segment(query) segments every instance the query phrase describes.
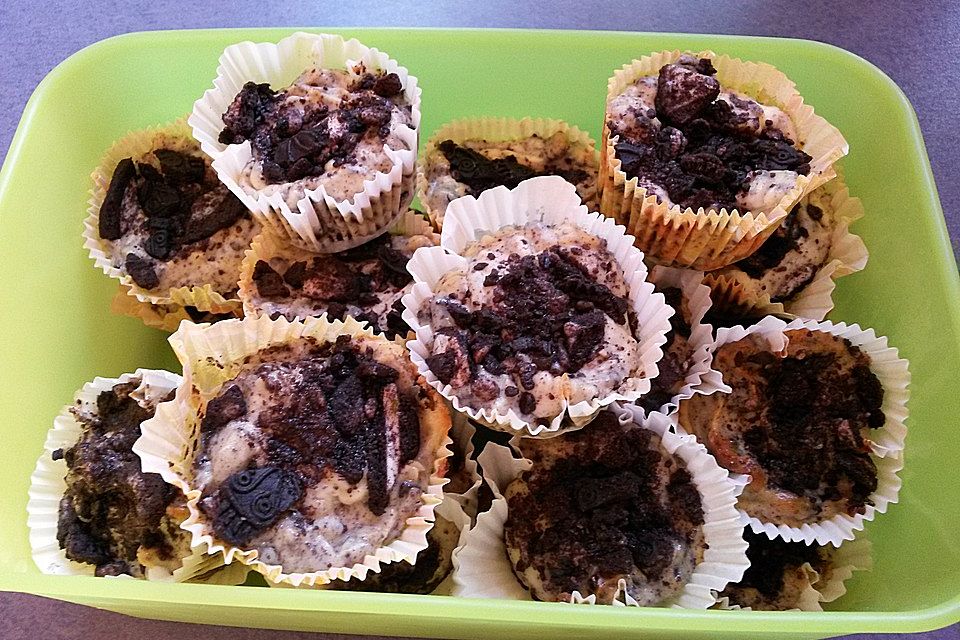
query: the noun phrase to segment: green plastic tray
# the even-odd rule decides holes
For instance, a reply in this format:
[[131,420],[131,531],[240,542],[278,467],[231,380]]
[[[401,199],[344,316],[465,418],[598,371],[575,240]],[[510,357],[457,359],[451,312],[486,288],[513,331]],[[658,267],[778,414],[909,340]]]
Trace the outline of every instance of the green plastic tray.
[[957,481],[960,399],[955,376],[960,372],[960,283],[917,120],[902,92],[878,69],[848,52],[816,42],[762,38],[636,33],[404,29],[333,29],[386,51],[417,75],[423,88],[423,137],[451,118],[474,115],[559,117],[599,135],[607,78],[619,65],[648,52],[670,48],[705,49],[773,63],[795,80],[807,101],[846,135],[852,151],[844,164],[850,189],[862,199],[868,215],[855,226],[872,253],[867,270],[840,281],[832,318],[876,328],[910,360],[913,377],[906,465],[900,502],[866,528],[875,548],[875,569],[851,579],[848,594],[821,613],[746,613],[620,608],[438,597],[169,584],[40,575],[31,559],[25,522],[28,481],[52,418],[85,381],[145,367],[177,367],[163,334],[108,311],[117,284],[95,269],[82,247],[80,235],[91,171],[108,145],[129,130],[168,121],[189,112],[195,99],[211,84],[222,48],[238,40],[277,41],[291,29],[142,32],[99,42],[61,63],[38,87],[27,106],[0,175],[0,270],[4,283],[0,307],[3,365],[0,369],[0,523],[0,589],[28,592],[144,617],[239,626],[435,637],[489,638],[494,637],[821,637],[865,631],[907,632],[934,629],[960,620],[960,507]]

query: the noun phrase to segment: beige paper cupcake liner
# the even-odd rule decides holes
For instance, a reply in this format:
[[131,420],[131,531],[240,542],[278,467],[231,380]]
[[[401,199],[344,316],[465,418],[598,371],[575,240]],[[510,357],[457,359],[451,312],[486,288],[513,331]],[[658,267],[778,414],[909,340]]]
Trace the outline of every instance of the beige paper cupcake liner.
[[239,309],[241,303],[235,298],[227,298],[215,291],[211,285],[174,288],[162,291],[144,289],[135,283],[131,277],[113,264],[110,255],[111,241],[102,239],[99,234],[99,213],[116,166],[125,158],[133,158],[135,162],[142,160],[155,149],[164,148],[198,156],[197,146],[185,121],[181,119],[172,123],[129,133],[111,146],[92,175],[93,185],[88,203],[87,216],[84,221],[84,246],[95,263],[107,276],[117,279],[138,301],[156,305],[194,306],[199,310],[220,313],[232,312]]
[[431,221],[438,230],[442,228],[444,211],[434,211],[423,196],[428,188],[427,173],[427,165],[436,154],[438,145],[445,140],[452,140],[457,143],[478,139],[496,141],[525,139],[535,136],[547,138],[561,131],[572,144],[582,145],[593,151],[595,172],[599,166],[599,153],[596,149],[596,143],[587,132],[560,120],[537,118],[516,119],[503,117],[478,117],[452,121],[438,128],[427,142],[425,149],[417,164],[417,174],[416,185],[421,204]]
[[[307,260],[315,257],[318,253],[300,248],[269,232],[263,232],[255,238],[246,253],[240,269],[239,294],[245,315],[261,315],[260,300],[253,279],[253,275],[256,264],[259,260],[269,261],[271,257],[282,256],[292,261]],[[388,228],[387,233],[404,236],[421,235],[429,237],[435,245],[439,243],[440,237],[425,218],[415,210],[407,210]]]
[[[704,556],[680,594],[663,605],[704,610],[716,602],[715,592],[723,589],[728,583],[740,580],[748,565],[745,543],[735,506],[735,490],[727,474],[693,437],[674,434],[670,418],[657,413],[645,418],[634,406],[619,403],[612,406],[622,424],[634,423],[657,434],[665,452],[682,460],[700,494],[704,512],[703,529],[705,544]],[[495,496],[490,510],[478,516],[476,526],[461,537],[461,547],[454,551],[454,595],[465,597],[531,600],[530,592],[516,578],[504,544],[503,529],[508,516],[508,504],[502,493],[513,480],[533,466],[530,460],[513,458],[509,449],[504,447],[488,447],[479,455],[479,462]],[[637,606],[637,602],[627,594],[622,583],[613,604],[617,606]],[[596,604],[596,595],[573,592],[570,604]]]
[[[628,178],[622,169],[604,117],[598,189],[601,197],[601,211],[626,226],[638,246],[653,260],[661,264],[707,270],[728,265],[751,254],[771,234],[790,208],[806,194],[835,176],[833,164],[848,152],[848,146],[840,132],[806,105],[790,79],[769,64],[746,61],[704,50],[695,56],[710,58],[717,71],[717,78],[723,88],[744,93],[764,104],[776,106],[783,110],[795,125],[801,149],[813,157],[809,176],[798,176],[797,183],[770,212],[695,210],[661,203],[635,178]],[[640,77],[657,75],[662,66],[676,61],[683,52],[676,50],[655,53],[633,61],[615,72],[608,82],[607,104]]]
[[[900,358],[896,349],[888,346],[886,337],[877,337],[872,329],[863,330],[857,325],[797,319],[788,323],[770,315],[748,329],[741,326],[718,329],[716,348],[756,334],[766,341],[772,353],[783,353],[789,342],[786,331],[801,329],[826,332],[848,340],[863,351],[871,359],[870,369],[877,377],[884,391],[883,401],[881,407],[886,419],[882,427],[871,430],[869,442],[877,469],[878,486],[869,499],[875,504],[866,506],[865,513],[852,516],[840,514],[822,522],[795,527],[764,522],[741,511],[741,521],[756,533],[763,533],[772,539],[779,537],[791,542],[797,541],[838,546],[845,540],[853,540],[857,531],[861,531],[867,522],[873,520],[877,513],[885,513],[889,505],[897,502],[902,481],[897,475],[903,466],[903,458],[910,376],[906,360]],[[681,422],[676,428],[679,433],[687,433]]]
[[864,215],[863,207],[859,199],[851,196],[841,174],[836,177],[807,196],[811,203],[832,214],[836,221],[831,237],[831,246],[825,261],[811,281],[789,299],[781,303],[772,302],[769,295],[761,291],[756,281],[734,266],[723,268],[706,274],[704,282],[725,297],[728,304],[768,308],[780,313],[822,321],[834,306],[832,296],[838,278],[862,270],[867,264],[868,252],[861,238],[849,231],[849,226]]
[[[480,423],[502,431],[513,431],[532,436],[554,436],[563,426],[579,428],[586,424],[604,407],[616,401],[635,401],[650,389],[650,379],[656,376],[673,310],[665,304],[662,294],[655,293],[653,285],[645,280],[647,275],[642,253],[636,249],[622,227],[596,213],[591,213],[582,205],[573,185],[555,175],[523,181],[516,189],[497,187],[486,191],[478,198],[467,196],[453,201],[447,209],[440,247],[424,247],[417,250],[407,266],[416,281],[412,291],[403,297],[404,310],[403,318],[416,333],[416,338],[407,343],[412,360],[429,383],[451,402],[452,406]],[[505,414],[487,408],[479,409],[462,404],[451,386],[442,384],[426,364],[434,339],[432,327],[420,323],[416,315],[424,303],[433,296],[433,288],[445,273],[462,267],[467,261],[458,254],[485,232],[493,232],[505,226],[521,226],[534,221],[552,224],[571,222],[591,234],[604,239],[624,274],[628,287],[631,306],[637,317],[642,364],[642,376],[627,379],[617,392],[601,398],[569,404],[546,425],[529,424],[512,409]]]
[[[120,285],[116,294],[111,300],[110,308],[113,313],[139,319],[147,326],[169,332],[176,331],[182,321],[194,321],[184,307],[175,304],[167,305],[159,305],[140,301],[131,293],[127,287]],[[237,317],[242,317],[242,311],[239,307],[232,311],[213,315],[231,315]]]
[[[96,566],[89,564],[76,562],[67,558],[57,539],[60,502],[66,490],[67,463],[62,459],[53,461],[52,454],[56,449],[68,449],[77,443],[82,434],[82,425],[69,410],[80,405],[95,406],[99,393],[139,377],[145,386],[145,394],[162,398],[181,383],[181,376],[161,370],[138,369],[135,373],[124,374],[117,378],[97,378],[87,383],[76,393],[74,403],[65,406],[54,420],[53,426],[47,435],[43,450],[32,475],[27,506],[27,520],[32,558],[42,573],[60,575],[78,575],[93,576]],[[181,559],[181,567],[172,572],[160,566],[144,567],[147,579],[155,581],[185,581],[199,577],[198,569],[202,568],[209,579],[229,579],[233,576],[216,576],[217,571],[224,563],[206,560],[201,552],[197,551]]]
[[[416,78],[394,60],[376,49],[367,47],[354,39],[346,40],[337,35],[297,32],[275,43],[240,42],[226,48],[220,58],[214,86],[195,102],[189,123],[204,152],[213,159],[213,166],[226,186],[253,211],[269,222],[270,231],[305,249],[321,252],[335,252],[356,246],[373,237],[400,215],[413,199],[420,118],[420,90]],[[398,132],[407,148],[394,150],[385,145],[384,151],[393,163],[388,172],[376,172],[351,199],[339,201],[328,195],[325,186],[304,190],[302,197],[285,196],[278,190],[270,195],[263,191],[247,192],[240,184],[242,173],[252,157],[250,142],[229,146],[219,142],[218,137],[224,126],[222,116],[245,82],[269,83],[274,88],[286,87],[305,71],[314,68],[346,69],[360,62],[369,70],[382,70],[399,75],[410,104],[412,128],[400,128]]]
[[338,335],[351,335],[379,353],[403,358],[402,346],[375,336],[370,330],[351,318],[330,322],[323,318],[309,318],[302,322],[290,322],[283,318],[276,320],[263,316],[226,321],[211,325],[184,323],[169,341],[184,368],[184,382],[178,387],[175,399],[159,405],[155,416],[143,424],[141,437],[133,447],[142,460],[144,470],[158,473],[168,482],[181,489],[187,498],[190,516],[181,526],[192,533],[192,544],[211,555],[221,555],[225,563],[240,562],[263,574],[268,581],[310,586],[357,577],[362,580],[370,570],[378,571],[381,563],[404,561],[413,562],[418,552],[427,547],[426,534],[433,525],[435,507],[441,502],[449,440],[445,430],[420,445],[434,452],[434,464],[421,506],[416,515],[409,518],[399,537],[350,567],[333,567],[324,571],[287,573],[278,565],[271,565],[258,560],[258,551],[242,549],[225,544],[214,536],[210,525],[197,506],[202,492],[193,486],[193,464],[199,445],[199,416],[202,404],[216,395],[223,384],[238,375],[247,356],[269,347],[290,343],[309,337],[321,343],[333,342]]
[[[824,548],[829,557],[829,566],[822,574],[816,571],[808,562],[801,567],[810,582],[803,589],[798,599],[798,606],[790,611],[802,611],[819,612],[824,610],[822,604],[832,602],[846,593],[845,582],[851,578],[854,572],[872,569],[871,545],[862,532],[856,539],[845,542],[838,548],[830,546]],[[729,597],[723,596],[718,599],[714,609],[751,611],[752,607],[744,607],[730,603]]]
[[[703,272],[656,266],[650,272],[650,281],[658,285],[662,288],[675,287],[680,289],[691,313],[690,333],[688,343],[692,351],[683,387],[656,411],[671,417],[676,413],[681,400],[687,399],[696,394],[709,395],[724,388],[720,374],[711,368],[714,340],[712,327],[704,322],[704,317],[712,304],[709,288],[702,284]],[[646,412],[644,407],[636,406],[637,411],[643,416]]]

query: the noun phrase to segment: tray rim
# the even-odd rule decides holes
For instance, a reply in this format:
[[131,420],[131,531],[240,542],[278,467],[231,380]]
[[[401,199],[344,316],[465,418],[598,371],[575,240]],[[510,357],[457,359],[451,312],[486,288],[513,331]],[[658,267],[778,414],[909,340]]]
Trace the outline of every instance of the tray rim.
[[[435,620],[486,619],[515,628],[542,623],[544,630],[555,627],[624,631],[625,612],[609,607],[574,607],[558,603],[504,601],[393,594],[328,592],[321,604],[307,591],[229,588],[182,584],[173,590],[160,583],[105,581],[94,578],[9,572],[0,575],[0,591],[16,591],[105,608],[115,605],[132,605],[145,601],[178,606],[192,601],[188,596],[213,595],[196,589],[221,589],[222,596],[212,605],[243,610],[279,610],[363,614],[373,612],[382,617],[410,617],[410,608],[416,607],[416,617]],[[206,35],[244,34],[236,41],[285,32],[303,31],[354,34],[385,32],[452,32],[565,35],[569,37],[612,36],[650,36],[674,38],[707,38],[717,41],[795,42],[823,50],[825,54],[841,57],[865,68],[890,89],[907,117],[912,151],[919,159],[918,176],[932,212],[937,248],[946,260],[938,261],[944,280],[954,337],[960,338],[960,275],[916,112],[902,89],[875,64],[839,46],[808,39],[745,35],[607,30],[415,27],[241,27],[137,31],[116,35],[85,46],[56,65],[35,88],[25,106],[0,169],[0,219],[17,158],[23,153],[27,130],[33,125],[49,88],[88,58],[130,40],[148,41],[173,35],[201,38]],[[716,620],[724,614],[723,632],[758,632],[773,624],[794,625],[803,620],[802,633],[915,632],[942,628],[960,621],[960,593],[932,607],[905,611],[823,612],[740,612],[734,617],[725,612],[653,608],[638,609],[629,619],[645,621],[640,631],[717,631]],[[272,592],[280,592],[287,602],[264,607]],[[84,586],[97,584],[98,595],[90,596]]]

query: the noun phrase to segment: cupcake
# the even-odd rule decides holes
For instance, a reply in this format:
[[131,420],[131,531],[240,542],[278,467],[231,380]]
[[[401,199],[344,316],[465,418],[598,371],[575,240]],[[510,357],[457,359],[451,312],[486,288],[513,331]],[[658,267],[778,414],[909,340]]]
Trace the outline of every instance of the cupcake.
[[[522,439],[517,445],[525,459],[515,462],[504,447],[486,451],[478,458],[497,493],[490,511],[479,516],[476,528],[464,536],[463,545],[455,553],[454,594],[472,597],[533,598],[537,600],[642,606],[671,605],[703,609],[714,603],[711,586],[739,579],[746,568],[745,547],[734,511],[734,485],[691,437],[681,438],[669,431],[669,420],[659,413],[646,427],[634,422],[637,412],[606,409],[585,429],[546,439]],[[501,498],[498,487],[506,487]]]
[[666,304],[675,311],[670,320],[671,327],[667,335],[663,358],[658,363],[658,374],[651,382],[651,390],[635,403],[646,412],[658,411],[670,415],[675,413],[679,400],[695,393],[711,393],[721,385],[718,374],[710,369],[713,334],[711,327],[703,321],[711,306],[710,289],[702,285],[702,273],[657,266],[653,269],[650,277],[657,291],[664,295]]
[[677,51],[657,53],[635,61],[615,73],[608,85],[600,176],[601,212],[624,222],[648,257],[658,263],[700,269],[715,269],[750,255],[775,229],[788,210],[806,194],[835,175],[832,164],[847,152],[847,145],[838,131],[804,105],[792,82],[769,65],[745,62],[708,52],[693,55]]
[[143,472],[132,446],[141,433],[141,423],[154,415],[157,404],[172,395],[181,378],[165,371],[139,370],[115,380],[99,378],[85,386],[57,418],[33,477],[28,508],[34,558],[41,572],[166,579],[183,566],[183,559],[191,555],[189,534],[178,527],[188,514],[183,494],[156,474]]
[[172,308],[191,306],[203,311],[226,313],[240,308],[237,287],[240,265],[245,251],[260,228],[244,205],[219,180],[184,123],[180,121],[170,125],[132,133],[115,143],[93,174],[94,186],[84,230],[85,245],[98,266],[107,274],[118,279],[138,301]]
[[438,244],[439,238],[424,219],[414,211],[407,211],[390,231],[355,248],[332,254],[318,254],[295,247],[268,233],[259,236],[249,250],[241,271],[240,293],[246,314],[260,314],[276,317],[281,315],[291,320],[324,314],[333,319],[343,319],[347,314],[366,323],[389,338],[404,337],[409,330],[402,318],[401,297],[412,288],[413,279],[405,267],[416,248]]
[[415,78],[387,56],[358,42],[333,35],[297,33],[274,44],[239,43],[225,49],[214,85],[195,105],[190,123],[205,152],[211,156],[221,179],[251,208],[266,218],[272,231],[305,248],[317,251],[337,251],[355,246],[374,236],[404,211],[413,197],[414,169],[418,140],[420,91]]
[[864,214],[858,199],[850,197],[847,188],[839,177],[812,192],[794,207],[769,238],[751,255],[731,265],[707,274],[706,282],[712,286],[728,286],[741,301],[749,303],[772,303],[780,305],[785,312],[821,321],[833,306],[832,293],[837,278],[862,269],[866,265],[867,251],[861,239],[848,230],[849,225]]
[[404,560],[413,563],[433,522],[445,461],[449,413],[437,394],[420,379],[400,345],[374,335],[351,318],[338,323],[314,318],[295,323],[263,317],[196,326],[185,322],[170,341],[184,366],[185,380],[174,400],[162,406],[155,420],[147,422],[137,448],[147,469],[162,469],[168,480],[183,488],[192,514],[184,525],[209,552],[251,565],[273,582],[312,585],[364,576],[382,564]]
[[649,389],[649,378],[655,377],[671,311],[645,280],[642,255],[633,248],[621,228],[581,206],[573,186],[557,176],[528,180],[512,191],[498,186],[475,199],[467,195],[449,206],[440,247],[419,248],[409,266],[417,283],[411,295],[404,297],[405,318],[418,335],[410,344],[411,356],[429,382],[469,416],[496,428],[539,434],[558,430],[567,415],[575,426],[582,426],[604,405],[619,399],[635,400]]
[[577,187],[577,193],[591,211],[597,210],[596,189],[598,155],[593,140],[584,132],[561,121],[537,119],[478,118],[454,121],[443,126],[433,134],[419,163],[417,180],[420,201],[434,225],[441,228],[447,206],[452,200],[467,195],[476,196],[494,186],[516,187],[523,180],[542,175],[558,175]]
[[750,476],[737,505],[756,530],[786,539],[838,543],[848,538],[878,511],[883,512],[888,502],[895,502],[899,482],[895,474],[902,464],[907,374],[906,363],[881,340],[855,326],[796,321],[789,324],[770,317],[748,329],[720,330],[713,365],[731,391],[697,396],[680,402],[679,425],[702,441],[725,469]]
[[721,608],[763,610],[787,610],[822,611],[821,603],[833,601],[845,592],[844,581],[850,578],[854,571],[871,568],[870,545],[865,538],[847,542],[837,548],[830,545],[809,545],[802,542],[787,542],[781,539],[770,540],[767,536],[747,530],[744,537],[748,543],[747,556],[751,564],[739,582],[729,584],[720,594]]

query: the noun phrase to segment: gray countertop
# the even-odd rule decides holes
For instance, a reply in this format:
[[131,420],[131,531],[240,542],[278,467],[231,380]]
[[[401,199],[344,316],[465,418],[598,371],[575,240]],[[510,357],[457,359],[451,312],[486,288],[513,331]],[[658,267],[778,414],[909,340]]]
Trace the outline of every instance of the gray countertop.
[[[81,47],[124,32],[161,29],[274,26],[406,26],[588,29],[735,34],[794,37],[823,41],[850,50],[880,67],[905,91],[917,112],[936,179],[955,254],[960,254],[960,183],[955,176],[960,163],[956,118],[960,110],[960,74],[955,69],[960,56],[960,3],[941,0],[902,2],[744,0],[736,3],[675,0],[669,3],[607,0],[561,0],[551,3],[528,0],[496,0],[485,2],[437,2],[406,0],[331,2],[318,0],[278,2],[142,0],[87,2],[80,0],[0,0],[0,155],[5,155],[29,94],[51,68]],[[37,637],[39,632],[51,640],[137,637],[218,640],[298,640],[345,637],[332,635],[244,630],[139,620],[32,596],[0,593],[0,637],[12,640]],[[960,640],[960,625],[926,634],[881,637],[926,640]]]

